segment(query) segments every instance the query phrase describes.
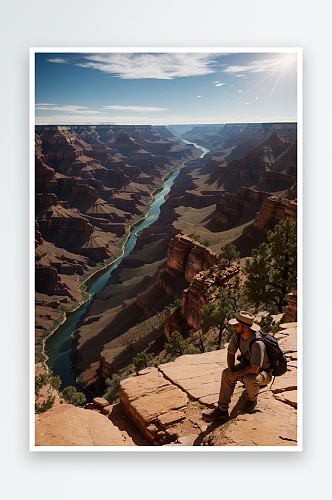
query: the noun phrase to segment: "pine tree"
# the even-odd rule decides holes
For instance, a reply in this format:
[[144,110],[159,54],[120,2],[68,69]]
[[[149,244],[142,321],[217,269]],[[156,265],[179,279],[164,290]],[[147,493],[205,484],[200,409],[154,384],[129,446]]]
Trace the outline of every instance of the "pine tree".
[[297,241],[296,222],[291,222],[289,218],[284,221],[280,221],[275,227],[273,231],[269,231],[267,236],[269,243],[262,243],[259,248],[252,251],[252,263],[248,259],[245,266],[245,270],[248,274],[245,286],[246,292],[248,299],[254,303],[257,309],[262,303],[267,307],[282,313],[283,306],[287,304],[286,295],[296,286],[297,266]]
[[120,383],[124,378],[124,376],[121,376],[117,374],[113,374],[111,379],[109,378],[105,381],[107,388],[106,392],[103,397],[111,404],[114,404],[119,402],[119,389]]
[[232,261],[233,262],[238,262],[240,257],[240,252],[237,251],[235,245],[231,243],[228,243],[221,247],[221,253],[219,254],[219,258],[222,264],[224,264],[230,265]]
[[220,348],[224,332],[228,325],[229,319],[236,317],[238,305],[237,294],[232,290],[224,288],[220,288],[219,292],[215,300],[207,303],[200,311],[201,320],[200,325],[202,329],[202,333],[206,334],[211,327],[219,327],[218,346]]
[[138,353],[136,357],[133,358],[133,362],[135,367],[136,373],[137,374],[142,369],[147,367],[149,362],[152,360],[153,356],[153,354],[152,353],[148,354],[144,352],[140,352],[142,353]]
[[205,346],[206,341],[206,337],[203,333],[202,335],[202,330],[199,330],[195,332],[192,328],[189,333],[192,345],[193,345],[199,349],[201,353],[205,353],[206,344]]
[[167,354],[176,355],[183,355],[189,348],[189,347],[188,343],[184,341],[183,337],[178,331],[174,331],[170,337],[168,338],[169,342],[164,345]]

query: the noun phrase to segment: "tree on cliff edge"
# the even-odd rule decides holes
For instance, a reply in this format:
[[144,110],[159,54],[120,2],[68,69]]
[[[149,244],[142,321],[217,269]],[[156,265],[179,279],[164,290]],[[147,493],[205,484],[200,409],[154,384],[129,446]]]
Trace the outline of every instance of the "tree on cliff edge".
[[86,398],[84,394],[82,392],[78,392],[76,388],[72,386],[68,386],[63,389],[62,393],[63,399],[64,397],[65,402],[76,406],[80,406],[86,402]]
[[202,331],[204,335],[208,332],[211,327],[219,327],[218,340],[218,348],[220,349],[223,336],[228,326],[229,319],[236,317],[238,310],[241,306],[239,304],[239,299],[241,296],[239,285],[237,283],[234,289],[220,287],[220,288],[214,300],[204,305],[200,312],[201,319],[200,324]]
[[296,222],[291,222],[289,218],[284,221],[280,221],[275,227],[273,231],[269,231],[267,236],[269,243],[264,243],[260,245],[259,249],[252,250],[253,261],[246,260],[245,271],[249,274],[245,283],[245,288],[248,299],[254,303],[257,309],[262,303],[267,307],[282,313],[282,306],[287,305],[286,295],[296,286],[297,268],[297,233]]
[[233,262],[239,262],[240,256],[240,252],[237,251],[235,245],[231,243],[228,243],[221,247],[221,253],[219,254],[219,258],[222,264],[225,265],[230,265],[232,261]]
[[187,342],[183,340],[183,336],[177,331],[175,331],[170,335],[168,343],[165,343],[164,347],[167,353],[167,354],[174,355],[182,355],[189,350],[189,346]]

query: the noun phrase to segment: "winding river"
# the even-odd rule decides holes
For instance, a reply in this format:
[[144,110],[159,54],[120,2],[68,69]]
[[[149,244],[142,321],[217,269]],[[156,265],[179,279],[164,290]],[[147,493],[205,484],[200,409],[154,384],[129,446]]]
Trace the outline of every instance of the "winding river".
[[[86,291],[90,294],[89,300],[83,304],[80,308],[73,312],[66,315],[66,320],[49,338],[46,343],[46,350],[48,358],[48,365],[53,370],[53,374],[60,376],[62,383],[60,390],[69,385],[73,386],[79,391],[84,393],[88,403],[92,400],[92,396],[76,383],[75,378],[71,372],[70,353],[72,346],[71,334],[75,329],[79,319],[83,316],[92,300],[95,293],[99,292],[106,284],[112,272],[120,263],[124,257],[128,256],[133,249],[137,239],[136,233],[156,220],[159,215],[161,205],[164,203],[166,194],[169,192],[174,181],[181,169],[188,162],[184,162],[181,167],[174,172],[165,182],[164,187],[160,192],[156,194],[147,217],[140,222],[132,231],[125,245],[123,255],[110,265],[92,276],[86,283],[87,287]],[[193,144],[199,149],[203,151],[201,159],[209,150],[194,143],[182,140],[188,144]]]

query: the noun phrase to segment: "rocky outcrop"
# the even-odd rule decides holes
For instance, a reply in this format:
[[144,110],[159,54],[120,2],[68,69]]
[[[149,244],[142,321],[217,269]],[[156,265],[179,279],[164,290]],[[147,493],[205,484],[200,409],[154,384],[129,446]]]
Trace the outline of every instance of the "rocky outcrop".
[[285,152],[280,155],[276,161],[270,168],[274,171],[280,172],[282,171],[289,175],[293,176],[297,176],[297,140],[295,139],[287,148]]
[[242,158],[238,160],[231,160],[227,166],[223,165],[217,166],[209,178],[208,184],[217,183],[219,188],[229,192],[235,192],[242,187],[253,187],[258,183],[261,173],[266,170],[265,163],[260,156],[251,151]]
[[132,155],[134,151],[136,151],[140,149],[140,145],[131,138],[128,133],[123,130],[120,130],[117,134],[115,138],[110,141],[109,144],[113,147],[117,149],[117,151],[126,156],[130,156]]
[[210,206],[216,204],[220,199],[223,193],[219,191],[213,192],[206,191],[198,193],[191,191],[185,191],[184,196],[180,198],[168,198],[167,203],[168,209],[173,209],[180,206],[190,207],[198,209]]
[[60,274],[71,275],[75,274],[82,275],[84,274],[84,266],[81,264],[75,264],[59,262],[55,262],[51,264],[57,271]]
[[279,136],[278,132],[273,131],[266,141],[262,144],[254,149],[254,153],[260,156],[264,161],[267,166],[271,167],[275,162],[278,157],[283,154],[289,145],[287,141]]
[[158,288],[163,291],[174,300],[181,299],[182,304],[180,312],[178,310],[166,313],[164,329],[164,334],[167,340],[173,331],[178,330],[186,336],[191,328],[198,331],[200,323],[200,311],[204,305],[208,302],[208,291],[212,286],[223,287],[227,285],[231,279],[239,273],[239,266],[235,264],[227,268],[221,268],[219,257],[209,249],[186,236],[181,235],[177,235],[169,244],[165,271],[159,273],[157,284]]
[[49,207],[58,205],[58,199],[56,195],[52,193],[37,193],[35,196],[35,211],[37,215],[42,211],[46,211]]
[[165,126],[154,126],[155,131],[162,137],[169,140],[169,139],[172,140],[176,139],[176,138],[172,132]]
[[58,246],[72,250],[82,245],[93,232],[93,226],[89,224],[88,220],[78,216],[70,211],[65,209],[59,205],[55,206],[52,206],[45,211],[41,218],[38,219],[39,228],[43,238],[54,243]]
[[85,198],[88,198],[93,200],[97,200],[98,198],[98,193],[96,189],[86,184],[74,184],[73,187],[72,192],[73,194],[78,193],[82,194]]
[[178,235],[170,241],[167,258],[166,272],[175,278],[179,273],[183,273],[187,282],[190,283],[197,273],[203,270],[209,269],[211,266],[218,265],[220,262],[217,255],[208,248],[200,244],[188,237],[183,235]]
[[44,413],[37,415],[35,429],[35,446],[59,446],[63,447],[74,446],[95,446],[106,447],[123,446],[148,445],[149,443],[134,427],[126,418],[117,405],[110,406],[106,401],[108,414],[102,413],[97,404],[93,411],[86,409],[80,408],[67,404],[63,404],[51,409]]
[[36,154],[35,161],[35,186],[36,192],[52,192],[53,189],[57,184],[55,180],[55,170],[47,165],[46,165],[44,155],[38,156]]
[[73,298],[67,286],[63,282],[62,284],[61,278],[58,274],[58,272],[55,268],[43,266],[37,266],[35,269],[35,289],[37,293],[41,293],[49,295],[67,296]]
[[96,398],[83,409],[66,404],[58,405],[51,410],[36,416],[35,446],[144,446],[148,445],[167,446],[204,446],[263,447],[269,446],[282,447],[297,447],[297,323],[282,324],[276,337],[288,361],[288,369],[286,374],[276,379],[271,389],[262,387],[258,396],[258,403],[253,414],[244,413],[245,391],[239,382],[236,386],[230,406],[230,416],[226,425],[208,424],[202,420],[202,407],[213,407],[217,404],[222,370],[227,366],[227,349],[205,353],[180,356],[175,361],[159,365],[158,368],[147,368],[139,372],[138,376],[131,376],[121,382],[119,391],[120,405],[109,405],[104,398]]
[[269,192],[283,191],[290,188],[294,185],[296,181],[296,177],[284,173],[272,171],[266,171],[261,173],[259,183],[259,187],[263,190]]
[[182,299],[181,316],[192,329],[196,332],[200,327],[200,311],[203,307],[209,301],[208,296],[208,291],[212,286],[223,287],[229,284],[230,280],[240,273],[240,267],[236,263],[224,269],[219,266],[207,273],[203,271],[195,275],[190,284],[189,288],[183,291]]
[[120,237],[124,236],[127,232],[129,227],[127,224],[121,223],[115,223],[102,220],[98,222],[97,221],[95,225],[105,232],[111,232],[115,234]]
[[130,178],[119,168],[114,169],[108,169],[100,170],[95,176],[100,179],[106,187],[113,188],[120,190],[124,188],[125,186],[130,184]]
[[221,230],[225,230],[229,229],[235,225],[240,225],[253,219],[261,207],[264,201],[269,195],[268,193],[243,187],[235,194],[225,193],[221,195],[220,200],[216,205],[216,209],[214,217],[214,221],[219,224]]
[[[227,150],[227,149],[236,147],[239,144],[250,140],[253,135],[261,129],[261,124],[257,123],[251,123],[253,124],[248,124],[246,128],[238,134],[230,136],[222,145],[223,150]],[[218,133],[218,135],[225,134],[226,130],[225,129],[224,133],[222,128]],[[235,132],[236,131],[231,129],[227,131],[228,135],[231,131]]]
[[[277,137],[276,134],[278,134],[279,139],[288,138],[296,139],[297,133],[297,123],[270,123],[268,124],[262,124],[261,128],[247,141],[242,143],[239,143],[225,159],[228,163],[233,160],[238,160],[242,158],[253,149],[258,148],[274,134],[275,138]],[[276,141],[274,138],[274,142]]]
[[139,171],[140,172],[144,172],[150,175],[155,175],[158,173],[158,169],[156,167],[156,163],[150,159],[142,157],[133,157],[127,159],[127,164],[132,167],[136,167]]
[[294,223],[297,219],[297,201],[281,200],[274,196],[269,196],[264,202],[252,225],[244,229],[244,234],[250,237],[249,235],[252,230],[257,230],[265,234],[279,222],[288,218]]
[[128,416],[139,428],[151,443],[155,445],[161,444],[168,441],[166,432],[166,428],[185,418],[183,411],[188,402],[188,396],[180,389],[167,380],[156,368],[148,368],[141,371],[139,377],[131,377],[121,382],[119,392],[120,400],[122,409]]
[[257,406],[252,414],[244,414],[245,393],[242,384],[237,384],[230,406],[230,418],[226,425],[220,427],[220,432],[214,432],[219,422],[208,425],[202,419],[202,405],[212,407],[217,403],[219,393],[221,373],[227,366],[227,349],[200,354],[179,356],[174,362],[162,364],[155,368],[148,368],[121,382],[119,394],[122,407],[131,420],[139,427],[153,445],[202,446],[206,445],[219,446],[297,446],[297,323],[281,324],[281,330],[275,335],[288,361],[288,370],[286,374],[276,378],[271,390],[264,388],[260,391]]

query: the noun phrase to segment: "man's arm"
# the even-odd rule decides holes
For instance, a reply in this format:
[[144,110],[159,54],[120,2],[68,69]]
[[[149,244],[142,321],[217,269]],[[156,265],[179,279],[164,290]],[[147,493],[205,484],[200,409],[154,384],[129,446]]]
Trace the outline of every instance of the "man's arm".
[[[234,383],[241,377],[248,374],[256,374],[259,372],[260,366],[253,365],[249,365],[243,369],[239,371],[234,372],[229,369],[229,378],[232,383]],[[234,358],[235,360],[235,355]]]
[[234,371],[235,361],[235,353],[233,353],[229,351],[227,351],[227,363],[229,371],[229,372],[233,372]]
[[235,372],[237,377],[242,377],[247,374],[256,374],[260,371],[258,370],[262,367],[255,365],[249,365],[243,369],[239,371]]

